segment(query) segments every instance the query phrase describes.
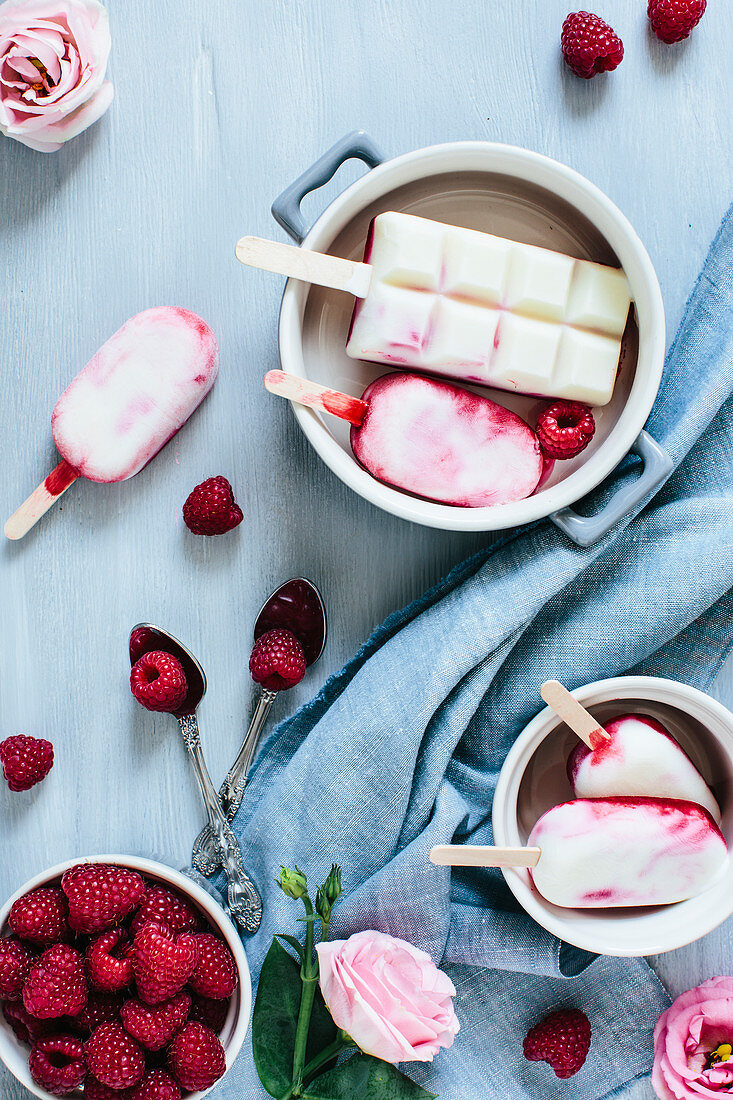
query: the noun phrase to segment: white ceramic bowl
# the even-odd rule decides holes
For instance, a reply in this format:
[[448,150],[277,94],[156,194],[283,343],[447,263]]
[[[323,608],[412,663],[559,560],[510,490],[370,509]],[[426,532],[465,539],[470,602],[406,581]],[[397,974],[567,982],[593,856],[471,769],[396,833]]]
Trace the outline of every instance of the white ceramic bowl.
[[[733,914],[733,860],[724,872],[704,893],[678,904],[646,908],[564,909],[547,902],[535,888],[527,871],[507,868],[504,872],[508,884],[520,904],[540,925],[570,943],[587,950],[613,956],[642,956],[670,951],[697,940]],[[722,830],[730,846],[733,835],[733,715],[719,703],[698,690],[668,679],[635,676],[606,679],[578,689],[573,693],[602,723],[626,711],[647,714],[659,720],[690,756],[714,792],[722,810]],[[574,796],[565,771],[567,759],[578,738],[547,707],[524,729],[510,751],[501,770],[495,794],[492,815],[495,844],[503,846],[524,846],[535,821],[549,808]]]
[[[360,260],[371,218],[383,210],[398,210],[497,234],[625,268],[635,305],[635,323],[631,322],[612,403],[596,411],[597,431],[593,441],[579,459],[557,463],[552,475],[537,493],[523,501],[485,508],[458,508],[425,501],[376,481],[355,461],[349,443],[348,424],[294,404],[296,419],[318,454],[338,477],[363,497],[388,512],[423,525],[456,530],[496,530],[530,522],[566,508],[599,485],[629,451],[643,428],[660,385],[665,343],[664,311],[658,281],[646,250],[628,220],[597,187],[571,169],[544,156],[520,148],[484,142],[458,142],[421,149],[379,164],[347,189],[328,206],[304,239],[304,247]],[[290,279],[284,291],[279,328],[280,357],[283,369],[355,395],[389,368],[350,359],[344,350],[353,304],[351,296]],[[348,148],[348,137],[291,187],[272,205],[276,218],[294,234],[301,196],[324,182],[348,156],[363,155]],[[502,392],[481,390],[533,423],[544,402]],[[358,150],[360,134],[351,135]]]
[[[239,936],[233,924],[220,905],[202,888],[183,874],[164,865],[145,858],[128,855],[101,855],[70,860],[52,867],[28,881],[8,899],[0,911],[0,936],[8,933],[7,921],[11,907],[16,900],[30,891],[58,880],[66,870],[79,863],[105,863],[125,866],[137,871],[147,879],[169,886],[183,895],[199,910],[210,925],[225,941],[233,954],[239,975],[239,983],[232,997],[229,1010],[220,1038],[226,1053],[227,1070],[231,1067],[241,1048],[249,1025],[252,1000],[250,974],[246,956]],[[0,1058],[13,1075],[32,1093],[43,1100],[55,1100],[52,1094],[37,1085],[30,1075],[28,1063],[29,1048],[19,1043],[4,1017],[0,1013]],[[201,1100],[210,1089],[189,1094],[189,1100]],[[81,1097],[83,1092],[79,1091],[72,1096]]]

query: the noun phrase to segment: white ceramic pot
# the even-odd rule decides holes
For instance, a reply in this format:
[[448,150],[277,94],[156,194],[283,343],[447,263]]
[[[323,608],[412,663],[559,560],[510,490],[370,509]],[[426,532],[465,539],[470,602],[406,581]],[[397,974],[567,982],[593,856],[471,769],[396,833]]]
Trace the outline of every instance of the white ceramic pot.
[[[321,458],[343,482],[383,510],[430,527],[467,531],[504,529],[549,516],[582,546],[595,541],[665,478],[672,466],[666,455],[642,429],[657,394],[663,365],[665,338],[664,310],[658,281],[647,252],[627,219],[598,188],[570,168],[531,151],[489,142],[458,142],[421,149],[382,163],[378,151],[364,132],[347,135],[280,195],[273,205],[273,215],[294,239],[315,250],[360,260],[371,218],[383,210],[399,210],[502,235],[625,268],[634,300],[636,324],[631,325],[612,402],[597,412],[597,432],[591,444],[578,459],[556,464],[552,475],[537,493],[523,501],[485,508],[467,509],[427,502],[376,481],[355,461],[348,441],[348,425],[301,406],[293,406],[298,423]],[[349,359],[344,350],[353,303],[348,295],[290,279],[284,291],[279,328],[280,356],[283,370],[357,395],[386,368]],[[586,517],[570,511],[570,506],[600,484],[632,448],[641,456],[645,467],[636,484],[619,492],[596,516]],[[355,156],[373,167],[333,201],[309,230],[299,208],[304,195],[325,183],[344,161]],[[490,390],[490,396],[532,422],[544,403],[534,399]]]
[[[701,938],[733,914],[733,860],[725,871],[706,891],[694,898],[669,906],[573,910],[552,905],[539,894],[526,870],[505,869],[507,883],[521,905],[540,925],[570,943],[593,952],[614,956],[640,956],[671,951]],[[603,723],[626,712],[644,713],[659,720],[686,751],[714,791],[722,812],[722,830],[730,846],[733,836],[733,713],[699,690],[671,680],[637,676],[606,679],[578,689],[573,694]],[[510,751],[500,772],[493,804],[492,821],[496,845],[524,846],[535,821],[550,807],[573,797],[566,771],[566,761],[578,738],[547,707],[524,729]]]
[[[239,979],[220,1038],[226,1054],[227,1070],[231,1067],[241,1048],[249,1025],[252,1003],[250,973],[242,942],[233,924],[220,905],[202,888],[186,876],[164,865],[145,858],[127,855],[100,855],[70,860],[52,867],[28,881],[10,897],[0,910],[0,936],[9,932],[7,921],[13,903],[31,890],[56,882],[67,869],[81,862],[122,865],[137,871],[148,879],[172,888],[188,899],[218,934],[225,940],[235,959]],[[4,1018],[0,1013],[0,1058],[14,1076],[32,1093],[43,1100],[55,1100],[51,1093],[39,1087],[31,1077],[28,1064],[29,1048],[19,1043]],[[188,1100],[201,1100],[210,1090],[188,1093]],[[78,1090],[73,1096],[82,1097],[82,1092]]]

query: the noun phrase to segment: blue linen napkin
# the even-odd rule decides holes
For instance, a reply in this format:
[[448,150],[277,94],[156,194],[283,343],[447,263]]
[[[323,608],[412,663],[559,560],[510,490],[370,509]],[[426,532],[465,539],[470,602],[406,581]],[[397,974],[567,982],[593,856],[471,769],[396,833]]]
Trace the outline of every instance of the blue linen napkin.
[[[515,737],[541,708],[538,686],[550,677],[572,686],[628,672],[669,676],[706,689],[733,642],[733,387],[733,207],[711,249],[667,361],[663,383],[647,428],[674,458],[675,472],[654,499],[592,548],[579,549],[546,521],[527,528],[465,562],[416,603],[386,619],[355,657],[314,700],[270,735],[256,762],[235,826],[249,870],[263,892],[265,914],[260,932],[246,944],[255,982],[274,931],[293,931],[296,908],[273,884],[280,864],[297,863],[319,882],[333,860],[343,864],[346,898],[334,911],[333,938],[371,927],[401,936],[429,951],[454,979],[461,1030],[453,1047],[428,1066],[410,1064],[402,1068],[445,1100],[481,1100],[497,1094],[515,1100],[539,1096],[602,1100],[650,1071],[652,1027],[669,997],[643,960],[596,959],[551,937],[519,909],[499,871],[448,872],[427,862],[429,846],[452,839],[491,842],[490,809],[498,771]],[[592,1020],[594,1039],[586,1067],[570,1081],[557,1081],[548,1066],[524,1061],[521,1042],[528,1027],[550,1009],[565,1004],[582,1008]],[[212,1096],[255,1100],[265,1095],[256,1078],[248,1039],[240,1059]],[[637,476],[631,458],[612,481]],[[596,507],[611,489],[608,485],[592,497]]]

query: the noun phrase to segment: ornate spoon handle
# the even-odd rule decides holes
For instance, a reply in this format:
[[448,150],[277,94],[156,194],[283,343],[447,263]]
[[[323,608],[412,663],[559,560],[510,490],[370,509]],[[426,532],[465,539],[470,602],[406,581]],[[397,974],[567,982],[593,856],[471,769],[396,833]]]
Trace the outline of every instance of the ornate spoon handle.
[[[223,811],[228,821],[232,820],[241,803],[247,780],[250,767],[268,715],[277,693],[263,688],[260,693],[248,728],[237,756],[220,788],[219,799]],[[205,826],[194,842],[192,861],[196,870],[207,877],[215,873],[220,864],[219,849],[210,824]]]
[[260,925],[262,914],[262,903],[259,893],[244,869],[239,845],[223,812],[211,780],[203,755],[196,714],[178,717],[180,729],[191,758],[209,819],[209,825],[218,851],[219,859],[228,879],[228,902],[231,913],[245,932],[254,933]]

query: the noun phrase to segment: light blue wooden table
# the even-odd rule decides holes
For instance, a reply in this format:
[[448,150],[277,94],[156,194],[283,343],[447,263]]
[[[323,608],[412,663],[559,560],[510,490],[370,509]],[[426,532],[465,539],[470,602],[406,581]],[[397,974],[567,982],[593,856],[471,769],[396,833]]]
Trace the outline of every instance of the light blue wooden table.
[[[47,782],[24,796],[0,790],[0,895],[4,897],[44,865],[78,854],[139,851],[183,864],[202,819],[194,783],[171,719],[147,719],[127,691],[126,633],[138,619],[157,620],[190,644],[209,673],[209,693],[201,713],[206,752],[216,781],[222,778],[238,745],[252,693],[247,667],[253,618],[266,592],[290,575],[305,574],[320,584],[329,604],[331,629],[326,655],[304,682],[277,705],[277,717],[303,701],[352,654],[375,624],[485,542],[484,538],[420,529],[378,512],[348,492],[309,450],[285,404],[266,395],[260,379],[277,361],[275,326],[281,287],[278,278],[244,272],[234,260],[233,243],[244,233],[281,236],[268,215],[272,198],[343,133],[363,126],[389,156],[439,141],[487,138],[527,146],[572,165],[604,189],[636,225],[657,266],[672,335],[689,289],[731,194],[733,9],[724,0],[712,1],[703,23],[686,44],[666,48],[647,34],[644,0],[605,0],[597,7],[625,39],[626,57],[617,73],[585,84],[562,69],[557,42],[568,0],[238,0],[182,0],[109,0],[115,101],[105,119],[58,154],[42,155],[1,139],[0,194],[5,275],[0,310],[3,352],[1,513],[8,516],[55,462],[48,417],[57,396],[100,343],[132,313],[155,304],[183,304],[207,317],[221,339],[221,378],[205,405],[175,441],[138,478],[111,488],[80,482],[24,542],[1,549],[3,636],[0,734],[26,731],[53,739],[59,760]],[[208,541],[190,536],[181,525],[180,506],[194,483],[219,472],[231,478],[247,517],[235,534]],[[674,991],[731,967],[731,928],[726,926],[700,943],[655,962]],[[362,169],[352,164],[303,207],[310,218]],[[733,704],[733,665],[718,680],[718,696]],[[0,1093],[15,1100],[25,1092],[0,1071]]]

